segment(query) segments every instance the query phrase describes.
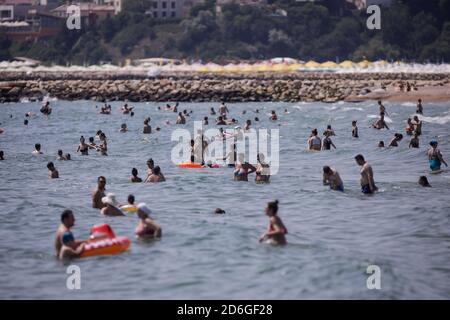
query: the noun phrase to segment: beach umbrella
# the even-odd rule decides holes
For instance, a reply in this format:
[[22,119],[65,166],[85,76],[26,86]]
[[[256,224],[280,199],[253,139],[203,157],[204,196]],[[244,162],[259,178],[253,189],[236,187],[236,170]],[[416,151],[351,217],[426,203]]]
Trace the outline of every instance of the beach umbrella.
[[339,64],[340,67],[345,68],[352,68],[356,65],[352,62],[353,61],[347,60],[344,61]]
[[323,63],[320,66],[324,68],[337,68],[338,66],[338,64],[332,61],[327,61]]
[[311,60],[307,62],[304,66],[306,68],[316,68],[320,67],[320,64],[314,61]]

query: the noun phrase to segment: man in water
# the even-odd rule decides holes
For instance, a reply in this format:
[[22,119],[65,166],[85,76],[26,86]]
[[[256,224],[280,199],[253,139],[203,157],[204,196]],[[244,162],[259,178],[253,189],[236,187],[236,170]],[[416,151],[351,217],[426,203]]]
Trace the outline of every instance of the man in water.
[[152,175],[149,176],[148,181],[148,182],[153,183],[163,182],[166,181],[164,176],[161,172],[161,170],[159,166],[157,166],[153,168],[153,172]]
[[387,112],[385,107],[382,103],[382,101],[378,101],[380,115],[384,115],[386,114],[387,116]]
[[419,114],[423,115],[423,111],[422,100],[420,99],[418,99],[417,107],[416,109],[416,113]]
[[41,145],[42,144],[39,143],[35,144],[35,150],[31,153],[36,154],[43,154],[43,152],[41,150]]
[[97,187],[94,191],[92,195],[92,207],[98,209],[102,209],[106,205],[102,202],[102,198],[105,197],[105,193],[106,179],[104,176],[99,176],[101,177],[98,177]]
[[66,159],[63,154],[63,150],[59,149],[61,150],[58,150],[57,155],[57,160],[62,160],[60,161],[66,160]]
[[336,149],[336,147],[332,141],[330,137],[331,133],[328,130],[324,132],[324,137],[322,141],[322,150],[331,150],[331,146],[335,148],[333,149]]
[[374,128],[380,130],[384,128],[387,128],[385,129],[390,130],[386,123],[384,117],[385,119],[385,114],[383,113],[380,114],[380,119],[379,119],[371,126]]
[[49,171],[49,176],[52,180],[53,179],[59,178],[59,173],[55,167],[53,163],[54,162],[49,162],[47,165],[47,167]]
[[77,244],[71,232],[65,232],[61,237],[62,246],[58,256],[60,260],[62,260],[76,258],[80,257],[80,256],[84,249],[85,245],[84,243],[77,245]]
[[357,138],[359,138],[358,128],[357,125],[357,121],[355,120],[353,121],[352,122],[352,137]]
[[[72,210],[67,209],[62,212],[61,217],[61,223],[57,230],[55,234],[55,246],[56,256],[59,256],[62,245],[62,235],[67,232],[71,233],[71,228],[74,226],[75,222],[75,218],[73,213]],[[85,242],[86,241],[75,241],[76,245],[78,246]]]
[[131,171],[132,175],[130,179],[131,181],[131,182],[135,183],[139,183],[143,181],[142,180],[139,176],[138,178],[138,170],[136,168],[132,168],[132,173]]
[[364,157],[360,154],[358,154],[355,158],[356,161],[358,165],[362,167],[360,172],[361,176],[361,189],[364,194],[372,194],[378,190],[378,189],[375,184],[373,172],[372,167],[365,161]]
[[428,156],[429,160],[430,168],[433,172],[437,172],[441,171],[441,163],[445,163],[444,164],[447,168],[448,166],[443,157],[441,152],[438,148],[438,142],[434,140],[429,143],[431,147],[428,151]]
[[426,176],[421,176],[418,181],[418,184],[423,187],[431,187],[431,185],[430,185]]
[[390,142],[389,147],[398,147],[398,143],[403,139],[403,135],[398,133],[396,133]]
[[419,148],[419,139],[417,134],[415,133],[413,137],[411,139],[409,144],[409,148]]
[[323,169],[323,184],[325,185],[329,185],[330,189],[344,192],[344,188],[343,183],[338,172],[333,168],[328,167],[330,166],[324,166]]
[[151,127],[149,123],[150,123],[150,118],[146,118],[144,121],[143,135],[144,134],[151,134]]

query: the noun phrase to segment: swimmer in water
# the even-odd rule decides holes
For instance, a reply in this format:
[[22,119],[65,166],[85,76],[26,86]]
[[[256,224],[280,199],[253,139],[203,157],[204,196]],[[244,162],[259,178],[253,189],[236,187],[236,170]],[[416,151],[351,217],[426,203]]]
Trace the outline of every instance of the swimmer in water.
[[121,128],[120,128],[119,132],[123,133],[128,132],[128,129],[126,123],[122,123],[124,124],[121,124]]
[[146,165],[147,163],[147,176],[145,180],[143,181],[145,182],[149,182],[149,179],[152,174],[153,174],[154,164],[154,160],[150,158],[151,159],[147,160]]
[[58,150],[57,155],[57,160],[64,161],[62,160],[66,160],[66,159],[63,154],[63,151],[62,150]]
[[380,119],[379,119],[374,123],[372,125],[373,128],[380,130],[384,128],[387,128],[385,129],[390,130],[385,121],[385,114],[383,113],[380,114]]
[[251,120],[247,120],[246,123],[245,128],[244,126],[244,131],[249,131],[251,128]]
[[135,108],[131,107],[128,107],[128,105],[126,102],[125,104],[122,108],[122,113],[124,114],[128,114]]
[[80,138],[80,143],[78,147],[76,152],[78,153],[79,151],[81,154],[82,155],[88,155],[89,146],[85,143],[85,139],[82,135]]
[[217,118],[216,125],[226,125],[228,124],[224,121],[223,116],[220,116]]
[[422,131],[422,124],[423,124],[421,120],[420,120],[418,116],[414,116],[412,123],[414,127],[414,132],[419,136],[421,135]]
[[269,217],[269,223],[268,230],[259,238],[259,242],[267,241],[267,240],[274,244],[283,245],[287,244],[285,236],[288,232],[287,228],[284,225],[281,219],[278,215],[278,200],[268,203],[264,213]]
[[429,149],[427,154],[428,154],[429,163],[431,171],[435,172],[437,171],[441,171],[441,165],[443,162],[445,166],[448,167],[447,163],[445,161],[439,148],[438,147],[438,142],[434,140],[430,142],[430,144],[431,148]]
[[212,116],[216,115],[216,113],[213,107],[211,107],[210,112],[211,117]]
[[139,203],[137,206],[137,215],[139,219],[139,222],[135,230],[135,233],[138,239],[147,239],[158,238],[162,236],[162,229],[153,219],[149,218],[152,213],[145,203]]
[[413,135],[414,131],[414,124],[412,122],[411,118],[408,118],[407,121],[407,125],[405,129],[407,135]]
[[372,194],[378,190],[378,189],[375,184],[373,172],[372,168],[369,164],[369,163],[365,161],[364,157],[360,154],[358,154],[355,158],[356,161],[358,165],[362,167],[360,171],[361,177],[360,184],[361,182],[361,189],[364,194]]
[[208,117],[204,117],[203,124],[203,125],[207,126],[205,125],[209,125]]
[[328,166],[324,166],[323,169],[323,184],[325,185],[329,185],[330,189],[338,191],[344,192],[344,188],[343,183],[337,170]]
[[149,124],[151,120],[150,118],[146,118],[144,121],[143,134],[151,134],[151,128],[150,124]]
[[4,155],[4,151],[2,150],[0,150],[0,161],[1,161],[5,160]]
[[355,120],[353,121],[352,122],[352,137],[355,138],[359,138],[359,134],[357,125],[357,121]]
[[35,150],[31,153],[36,154],[43,154],[43,152],[41,150],[41,145],[42,144],[39,143],[35,144]]
[[102,198],[105,197],[106,185],[106,179],[104,176],[100,176],[97,180],[97,186],[95,190],[93,191],[92,196],[92,207],[96,209],[102,209],[106,205],[102,202]]
[[417,107],[416,109],[416,113],[419,114],[423,115],[423,111],[422,100],[420,99],[418,99]]
[[308,144],[308,150],[320,151],[321,149],[322,142],[320,138],[319,136],[318,138],[318,133],[317,129],[313,129],[311,134],[307,142]]
[[135,168],[132,169],[132,174],[131,179],[130,177],[131,182],[135,183],[139,183],[143,181],[142,180],[139,176],[138,178],[138,170]]
[[101,143],[98,147],[98,149],[101,153],[101,155],[105,156],[109,155],[107,153],[108,148],[107,145],[107,140],[106,135],[102,132],[100,135],[100,139]]
[[325,131],[324,133],[324,137],[322,141],[322,150],[331,150],[331,146],[335,148],[333,149],[336,149],[336,147],[332,141],[330,137],[331,134],[330,131]]
[[[55,233],[55,249],[56,257],[59,257],[60,252],[63,245],[62,240],[62,235],[67,232],[71,233],[71,229],[74,225],[76,220],[72,211],[72,210],[67,209],[62,212],[60,220],[61,220],[61,224],[60,225]],[[76,245],[77,247],[82,244],[86,242],[86,241],[75,240]]]
[[49,171],[49,178],[54,179],[59,178],[59,173],[55,167],[53,163],[54,162],[48,162],[47,167]]
[[271,113],[271,115],[269,119],[272,121],[277,121],[278,119],[277,115],[276,114],[275,110],[272,110]]
[[94,137],[89,137],[89,141],[88,145],[89,149],[93,149],[97,150],[98,147],[97,146],[95,142]]
[[253,165],[248,163],[249,162],[244,162],[244,156],[245,155],[241,154],[238,156],[239,160],[236,164],[234,174],[234,181],[248,181],[248,175],[254,172],[257,170]]
[[335,136],[335,133],[331,126],[332,125],[327,125],[327,127],[325,131],[325,132],[329,133],[330,136]]
[[419,148],[419,138],[417,134],[413,134],[415,135],[411,138],[409,145],[409,148]]
[[148,182],[155,183],[162,182],[166,181],[164,176],[161,172],[161,170],[159,166],[155,166],[157,167],[154,167],[152,175],[148,178]]
[[82,252],[83,252],[85,245],[85,243],[80,243],[82,244],[78,245],[73,236],[71,232],[64,232],[61,237],[61,242],[62,246],[61,246],[58,258],[61,260],[71,259],[80,257]]
[[224,102],[222,102],[220,107],[219,108],[219,113],[221,116],[225,116],[229,113],[229,109],[227,107]]
[[28,126],[29,122],[26,118],[24,121],[24,125],[27,126]]
[[176,124],[184,124],[182,125],[186,124],[186,119],[184,115],[180,112],[179,111],[178,116],[176,122]]
[[257,163],[255,174],[256,174],[255,181],[257,183],[269,183],[270,181],[270,168],[269,164],[265,163],[265,157],[263,153],[259,153],[257,156],[258,165]]
[[426,176],[421,176],[418,181],[418,184],[423,187],[431,187],[431,185],[430,185]]
[[398,133],[396,133],[390,142],[389,147],[398,147],[398,143],[403,139],[403,135]]
[[117,202],[114,194],[109,192],[106,196],[101,199],[103,203],[106,206],[101,209],[101,214],[107,216],[123,216],[124,214],[118,207],[118,202]]
[[71,160],[71,156],[68,152],[64,157],[67,159],[65,160]]
[[385,146],[384,141],[379,141],[378,146],[378,148],[384,148]]

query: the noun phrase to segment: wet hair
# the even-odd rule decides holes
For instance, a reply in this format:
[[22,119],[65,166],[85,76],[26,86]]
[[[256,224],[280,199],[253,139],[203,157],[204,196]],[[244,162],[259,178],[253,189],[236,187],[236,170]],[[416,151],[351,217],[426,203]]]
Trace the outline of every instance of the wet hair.
[[331,168],[328,166],[324,166],[323,168],[323,172],[327,174],[331,173]]
[[65,156],[66,160],[70,160],[71,158],[71,156],[68,152]]
[[327,125],[327,129],[331,129],[331,125]]
[[101,179],[106,181],[106,178],[103,176],[99,176],[97,180],[99,182]]
[[133,176],[137,176],[138,174],[138,170],[136,168],[132,168],[132,172],[131,170]]
[[39,143],[35,144],[35,148],[36,150],[40,150],[41,149],[41,145],[42,144]]
[[384,141],[379,141],[378,147],[379,146],[380,147],[384,147]]
[[355,156],[355,160],[358,161],[365,161],[364,157],[362,156],[364,155],[359,154]]
[[153,174],[158,175],[161,173],[161,170],[159,166],[156,166],[153,170]]
[[154,160],[151,158],[147,160],[147,164],[151,164],[150,163],[154,165]]
[[99,137],[102,132],[102,130],[99,130],[96,132],[96,136],[97,134]]
[[419,179],[418,184],[422,186],[423,187],[431,187],[431,185],[430,185],[426,176],[421,176]]
[[255,117],[254,121],[259,121],[259,118],[257,117]]
[[134,204],[135,200],[135,199],[134,195],[130,194],[127,199],[128,203],[133,204]]
[[4,151],[2,150],[0,150],[0,157],[3,157],[4,155]]
[[134,116],[134,112],[132,111],[131,110],[130,116],[133,117]]
[[49,170],[56,168],[54,167],[54,163],[52,162],[48,162],[47,167]]
[[89,142],[93,143],[94,141],[94,137],[89,137]]
[[318,133],[317,129],[313,129],[312,132],[313,135],[317,135]]
[[27,119],[24,120],[24,125],[28,125],[28,123],[29,123]]
[[61,222],[65,222],[63,221],[68,218],[72,215],[73,215],[73,214],[72,210],[68,209],[66,209],[62,212],[61,217]]
[[224,210],[220,208],[216,208],[214,213],[217,214],[225,214],[226,213],[225,210]]
[[352,121],[352,125],[357,124],[357,122],[358,121],[354,120]]
[[60,150],[58,150],[57,154],[60,156],[64,155],[63,154],[63,152],[60,148]]
[[276,200],[272,202],[269,202],[267,206],[268,206],[269,210],[270,210],[276,215],[278,211],[278,206],[279,202],[280,201]]
[[204,120],[208,120],[208,117],[206,116],[205,115]]
[[399,133],[396,133],[395,136],[398,140],[402,140],[403,139],[403,135]]
[[438,142],[436,141],[432,141],[428,144],[430,144],[430,146],[434,147],[432,146],[437,146],[438,144]]
[[246,122],[247,124],[251,124],[251,120],[247,120]]

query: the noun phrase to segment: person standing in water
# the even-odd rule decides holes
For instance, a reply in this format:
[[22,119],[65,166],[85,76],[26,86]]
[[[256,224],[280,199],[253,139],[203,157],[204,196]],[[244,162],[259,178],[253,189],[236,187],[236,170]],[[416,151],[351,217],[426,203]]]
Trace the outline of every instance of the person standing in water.
[[382,101],[378,101],[379,109],[380,117],[381,115],[385,116],[383,115],[388,115],[388,114],[385,107],[382,103]]
[[147,159],[147,176],[145,180],[143,181],[145,182],[149,182],[149,178],[153,173],[154,165],[154,161],[151,157],[148,161]]
[[324,137],[322,141],[322,150],[330,150],[332,145],[336,150],[336,147],[332,141],[330,137],[331,133],[328,130],[324,132]]
[[0,161],[1,161],[5,160],[4,155],[4,151],[2,150],[0,150]]
[[138,170],[136,168],[132,168],[132,174],[131,179],[130,177],[131,182],[135,183],[139,183],[143,181],[142,180],[139,176],[138,178]]
[[178,115],[176,122],[176,124],[186,124],[186,119],[182,112],[179,112]]
[[80,152],[82,156],[83,155],[88,155],[89,146],[85,143],[85,139],[84,136],[81,136],[80,139],[80,143],[77,149],[77,153]]
[[323,169],[323,184],[325,185],[329,185],[330,189],[338,191],[344,192],[344,188],[343,183],[337,170],[328,166],[324,166]]
[[155,183],[162,182],[166,181],[164,176],[161,172],[161,170],[159,166],[155,166],[157,167],[154,167],[152,175],[148,178],[148,182]]
[[239,156],[239,160],[236,164],[234,174],[234,181],[248,181],[248,175],[254,172],[257,170],[253,165],[248,163],[249,162],[244,162],[244,154],[240,154]]
[[57,160],[58,160],[62,161],[67,160],[64,156],[63,154],[63,150],[59,149],[61,150],[58,150],[57,155]]
[[421,135],[422,131],[422,122],[419,118],[418,116],[414,116],[412,123],[414,127],[414,132],[419,136]]
[[277,121],[278,119],[278,118],[276,114],[275,110],[272,110],[271,113],[270,120],[273,121]]
[[151,120],[149,119],[151,118],[146,118],[144,121],[143,134],[151,134],[151,128],[150,124],[149,124]]
[[64,232],[61,237],[61,241],[62,245],[59,254],[58,258],[61,260],[76,258],[80,257],[82,252],[83,252],[85,246],[85,242],[79,245],[78,246],[71,232]]
[[105,197],[106,178],[104,176],[100,176],[97,180],[97,186],[92,195],[92,207],[98,209],[102,209],[106,205],[102,202],[102,198]]
[[149,218],[152,213],[145,203],[139,203],[137,206],[137,213],[139,220],[138,226],[136,227],[135,232],[137,238],[141,239],[145,239],[160,238],[162,235],[162,229],[153,219]]
[[268,230],[259,238],[259,242],[268,241],[272,244],[283,245],[287,244],[285,236],[288,232],[287,228],[286,228],[281,219],[278,215],[278,205],[279,203],[277,199],[273,202],[269,202],[265,210],[265,214],[269,217],[269,223]]
[[59,173],[55,167],[53,162],[48,162],[47,167],[49,171],[49,177],[52,179],[59,178]]
[[220,107],[219,108],[219,114],[222,116],[226,117],[229,112],[229,110],[225,104],[226,103],[222,102]]
[[384,128],[387,128],[385,129],[390,130],[385,121],[385,114],[383,113],[380,114],[380,119],[379,119],[373,124],[372,125],[373,128],[380,130]]
[[409,145],[409,148],[419,148],[419,139],[417,134],[413,134],[415,135],[411,138]]
[[361,176],[361,191],[365,194],[372,194],[378,190],[378,189],[375,184],[373,172],[372,168],[369,164],[369,163],[365,161],[364,157],[360,154],[358,154],[355,158],[356,161],[358,165],[362,167],[360,172]]
[[[61,223],[57,230],[55,234],[55,252],[57,257],[59,257],[60,251],[63,244],[62,243],[62,235],[67,232],[71,233],[71,228],[74,226],[75,222],[75,218],[73,213],[72,210],[67,209],[62,212],[61,217]],[[79,241],[75,241],[76,245],[78,246],[87,241],[83,241],[77,240]]]
[[101,143],[98,147],[101,153],[101,155],[105,156],[109,155],[107,153],[108,148],[107,145],[107,139],[105,133],[102,132],[100,135],[100,139]]
[[416,109],[416,113],[419,114],[423,115],[423,111],[422,100],[420,99],[418,99],[417,107]]
[[431,147],[428,151],[428,156],[430,168],[432,172],[437,172],[441,171],[441,165],[443,162],[446,167],[449,167],[443,158],[442,154],[438,147],[438,143],[435,139],[429,143]]
[[321,149],[322,142],[320,138],[319,136],[318,138],[318,133],[317,129],[313,129],[311,134],[308,140],[308,150],[320,151]]
[[355,120],[353,121],[352,122],[352,137],[355,138],[359,138],[359,134],[357,125],[357,121]]
[[413,135],[414,131],[414,126],[410,117],[409,119],[408,117],[407,121],[407,125],[405,129],[407,135]]
[[398,133],[396,133],[392,139],[389,144],[389,147],[398,147],[398,143],[403,139],[403,135]]
[[269,183],[270,181],[270,168],[269,164],[265,163],[265,158],[263,153],[258,153],[257,158],[258,163],[256,167],[256,170],[255,175],[256,173],[255,182],[258,183]]

